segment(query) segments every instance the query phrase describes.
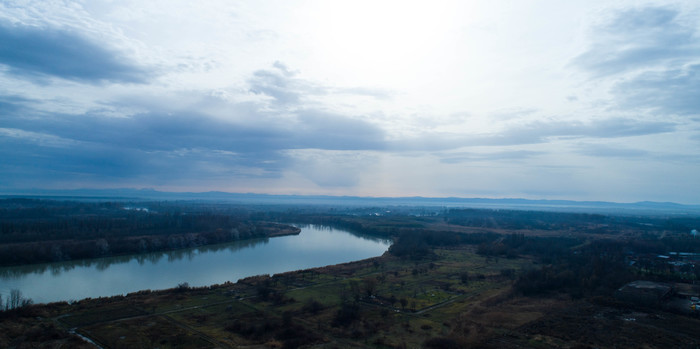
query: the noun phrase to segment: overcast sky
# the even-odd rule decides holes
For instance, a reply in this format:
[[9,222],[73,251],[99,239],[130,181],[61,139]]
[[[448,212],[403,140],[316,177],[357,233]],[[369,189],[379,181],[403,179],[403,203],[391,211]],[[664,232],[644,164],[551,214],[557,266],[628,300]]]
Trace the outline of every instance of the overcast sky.
[[625,202],[649,200],[700,204],[700,2],[696,1],[405,1],[20,1],[0,1],[0,190],[27,188],[151,188],[170,191],[211,191],[328,195],[468,197],[598,200]]

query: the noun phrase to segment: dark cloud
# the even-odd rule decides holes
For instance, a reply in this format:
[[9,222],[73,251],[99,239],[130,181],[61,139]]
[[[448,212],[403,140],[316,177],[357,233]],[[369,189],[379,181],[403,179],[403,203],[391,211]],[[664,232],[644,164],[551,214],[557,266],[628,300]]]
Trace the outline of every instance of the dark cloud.
[[[284,112],[273,110],[267,105],[254,102],[231,103],[208,94],[188,95],[189,106],[173,108],[171,101],[178,96],[151,98],[141,96],[103,103],[107,110],[133,109],[146,111],[126,117],[107,117],[97,112],[78,115],[41,111],[42,101],[31,101],[15,96],[0,96],[0,103],[5,115],[0,121],[0,141],[4,142],[0,155],[6,161],[0,169],[0,176],[17,182],[91,179],[108,183],[135,181],[149,186],[176,182],[225,181],[237,178],[281,177],[284,170],[296,168],[291,150],[314,149],[322,152],[335,151],[379,150],[385,148],[385,134],[380,128],[357,118],[302,106],[301,95],[326,93],[322,89],[296,77],[296,73],[277,61],[270,70],[258,70],[250,80],[251,89],[272,97],[277,106],[284,106]],[[358,180],[346,170],[333,175],[315,176],[320,185],[350,185]],[[218,116],[209,115],[205,110],[218,110]],[[317,166],[317,161],[308,159],[307,166]],[[340,177],[339,182],[330,177]]]
[[15,75],[32,78],[42,78],[48,76],[91,83],[105,82],[103,81],[126,83],[143,83],[152,75],[144,69],[131,61],[123,54],[102,44],[86,38],[72,31],[53,28],[16,25],[0,22],[0,64],[6,65],[11,73]]
[[[80,174],[105,179],[151,178],[151,182],[192,178],[202,180],[225,177],[280,177],[283,170],[293,165],[287,151],[295,149],[347,150],[375,150],[384,148],[384,133],[375,126],[350,117],[309,109],[287,113],[283,116],[270,112],[256,110],[247,104],[233,104],[228,106],[231,117],[214,117],[193,109],[170,111],[162,104],[163,110],[146,112],[126,117],[110,117],[89,113],[81,115],[49,113],[34,109],[21,101],[13,102],[13,97],[0,97],[6,113],[0,121],[0,138],[4,143],[0,156],[6,160],[4,169],[0,169],[0,176],[11,167],[15,173],[24,173],[16,178],[34,178],[51,173],[55,178],[59,172],[66,176]],[[131,101],[136,108],[145,108],[137,101]],[[123,101],[113,105],[129,104]]]
[[32,100],[21,96],[16,95],[8,96],[4,96],[0,95],[0,113],[7,114],[12,114],[17,112],[24,108],[23,105],[29,102],[32,102]]
[[647,7],[617,12],[606,25],[595,28],[593,35],[594,41],[588,49],[573,60],[573,64],[591,73],[595,76],[604,76],[653,67],[659,64],[665,64],[682,60],[695,59],[700,53],[700,47],[694,28],[684,24],[679,18],[679,12],[675,9],[663,7]]
[[[152,185],[160,185],[182,180],[192,182],[212,180],[225,177],[229,180],[254,176],[258,178],[267,177],[279,177],[282,169],[288,166],[288,159],[278,151],[264,144],[264,139],[237,139],[240,134],[230,134],[231,141],[213,131],[209,133],[209,141],[203,126],[195,127],[190,135],[178,134],[180,126],[166,125],[158,128],[156,120],[151,120],[150,126],[134,129],[132,122],[118,122],[96,118],[96,121],[85,122],[83,128],[94,127],[94,135],[75,138],[73,132],[66,132],[71,127],[56,127],[53,133],[45,133],[21,130],[10,136],[0,134],[2,145],[0,153],[4,163],[0,168],[0,177],[9,179],[15,177],[19,181],[32,181],[52,183],[63,180],[78,183],[87,179],[107,183],[119,183],[135,181]],[[74,121],[68,124],[80,124]],[[193,126],[197,121],[191,120]],[[59,122],[53,121],[55,127]]]
[[0,175],[6,180],[6,184],[35,185],[55,184],[62,181],[79,182],[88,178],[99,178],[104,181],[113,181],[134,176],[143,170],[143,163],[145,159],[141,159],[132,152],[94,144],[61,144],[42,142],[35,137],[6,137],[0,137],[0,155],[3,159],[3,164],[0,168]]
[[258,157],[251,153],[241,155],[207,149],[175,149],[167,151],[148,151],[132,148],[122,148],[96,143],[84,143],[61,146],[37,143],[35,139],[0,137],[0,155],[3,159],[3,163],[0,167],[0,174],[5,185],[36,186],[44,187],[62,183],[71,183],[76,186],[85,183],[106,183],[110,185],[127,185],[134,183],[153,185],[165,185],[179,182],[216,184],[249,177],[261,178],[280,177],[279,169],[285,166],[282,162],[287,160],[278,155],[278,163],[274,164],[275,154],[262,154]]

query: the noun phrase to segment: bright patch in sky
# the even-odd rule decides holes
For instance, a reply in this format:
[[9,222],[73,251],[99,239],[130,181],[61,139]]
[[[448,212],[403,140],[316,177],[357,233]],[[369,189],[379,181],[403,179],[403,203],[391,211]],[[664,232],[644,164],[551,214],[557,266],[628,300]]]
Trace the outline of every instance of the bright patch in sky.
[[0,189],[151,187],[164,190],[387,196],[515,197],[583,200],[700,202],[700,97],[700,4],[693,1],[616,1],[351,1],[160,1],[3,1],[0,10]]
[[379,2],[375,1],[359,1],[357,2],[324,2],[308,13],[308,22],[301,25],[306,36],[307,44],[312,52],[311,61],[323,67],[325,74],[333,77],[334,82],[349,84],[366,84],[387,87],[406,85],[414,88],[434,69],[439,69],[434,60],[449,58],[449,39],[458,28],[450,28],[459,25],[455,18],[458,8],[456,4],[394,1]]

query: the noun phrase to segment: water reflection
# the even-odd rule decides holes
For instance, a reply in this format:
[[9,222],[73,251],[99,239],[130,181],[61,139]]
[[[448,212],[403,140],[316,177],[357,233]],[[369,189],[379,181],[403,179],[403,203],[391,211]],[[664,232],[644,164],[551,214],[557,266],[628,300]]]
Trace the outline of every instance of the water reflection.
[[6,279],[23,277],[29,274],[43,274],[49,271],[52,276],[58,276],[63,272],[71,271],[77,267],[90,268],[94,267],[97,271],[104,271],[116,264],[124,264],[135,260],[140,266],[146,263],[155,264],[165,257],[168,262],[172,262],[182,260],[186,258],[191,261],[197,255],[201,253],[208,253],[225,251],[232,252],[262,244],[267,244],[270,238],[261,238],[220,244],[216,245],[210,245],[172,251],[149,252],[135,255],[127,255],[92,259],[28,265],[0,268],[0,278]]
[[251,240],[165,252],[161,252],[97,259],[4,268],[0,268],[0,295],[5,298],[11,289],[20,289],[23,295],[39,303],[123,294],[140,290],[171,288],[184,281],[193,286],[202,286],[233,281],[253,275],[278,273],[347,262],[382,255],[392,241],[321,226],[307,225],[301,227],[300,235]]
[[[372,235],[359,233],[352,230],[339,229],[355,237],[368,241],[384,244],[391,243],[393,240],[389,239]],[[326,231],[331,232],[335,230],[340,230],[330,226],[310,224],[304,224],[288,223],[300,228],[308,228],[320,231]]]

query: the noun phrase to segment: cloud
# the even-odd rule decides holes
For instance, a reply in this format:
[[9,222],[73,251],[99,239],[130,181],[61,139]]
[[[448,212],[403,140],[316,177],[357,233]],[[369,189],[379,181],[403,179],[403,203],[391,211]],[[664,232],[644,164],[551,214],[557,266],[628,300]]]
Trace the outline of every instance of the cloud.
[[[289,150],[316,149],[323,151],[348,151],[379,150],[385,147],[385,134],[380,128],[365,121],[348,116],[312,108],[301,109],[296,107],[283,113],[268,110],[264,103],[248,102],[231,102],[211,94],[190,92],[185,99],[178,95],[128,97],[101,103],[110,110],[119,110],[124,106],[141,111],[127,116],[105,116],[101,111],[82,114],[68,114],[39,110],[42,101],[0,95],[0,102],[5,113],[0,121],[0,141],[5,142],[1,153],[2,159],[8,159],[0,175],[19,180],[42,177],[49,173],[56,178],[77,175],[106,180],[139,178],[153,182],[179,181],[188,178],[202,181],[227,178],[261,178],[280,177],[283,171],[293,166]],[[332,183],[327,177],[324,181],[320,174],[314,177],[320,183]],[[7,172],[11,167],[19,175],[13,176]],[[343,183],[352,183],[348,174]]]
[[20,130],[21,129],[5,128],[0,128],[0,137],[12,138],[17,140],[21,140],[44,147],[52,147],[65,148],[71,146],[77,145],[79,142],[69,139],[62,138],[54,135],[43,133]]
[[581,121],[537,121],[526,124],[521,127],[512,127],[500,136],[503,139],[510,139],[536,143],[545,142],[548,138],[557,137],[580,138],[582,137],[601,138],[611,138],[637,136],[655,134],[669,132],[675,130],[675,124],[671,122],[657,121],[644,121],[627,118],[621,118],[609,118],[585,122]]
[[294,164],[291,169],[317,185],[321,187],[330,188],[343,188],[354,187],[360,182],[362,175],[367,173],[376,162],[376,158],[371,153],[352,151],[344,151],[309,149],[293,150],[288,153]]
[[301,78],[299,76],[299,72],[291,70],[283,62],[276,61],[271,68],[265,69],[260,69],[253,72],[253,76],[247,80],[249,87],[249,91],[255,94],[266,96],[270,98],[275,106],[289,108],[306,108],[309,103],[309,97],[317,96],[340,95],[360,97],[369,97],[379,100],[389,100],[392,96],[391,92],[383,89],[360,87],[334,87],[321,85]]
[[614,98],[613,104],[617,109],[677,115],[699,115],[700,96],[700,38],[697,31],[697,23],[691,15],[688,21],[679,10],[669,7],[644,7],[615,12],[606,22],[593,30],[593,42],[585,52],[575,58],[572,63],[597,78],[605,77],[613,80],[610,92]]
[[618,97],[617,104],[623,108],[645,108],[657,113],[677,115],[685,115],[700,116],[700,63],[681,69],[673,69],[661,71],[649,71],[618,83],[614,86],[612,92]]
[[131,176],[141,171],[143,167],[139,165],[139,158],[132,153],[98,144],[81,144],[52,135],[24,131],[12,130],[14,136],[7,136],[7,132],[0,137],[0,155],[3,159],[3,165],[0,169],[1,176],[6,179],[8,184],[33,182],[34,185],[40,185],[42,181],[52,182],[64,180],[80,181],[86,177],[92,177],[99,178],[103,181]]
[[389,147],[396,151],[435,151],[453,149],[471,146],[514,146],[521,145],[551,143],[558,139],[599,138],[613,138],[639,136],[671,132],[676,129],[676,124],[672,122],[658,121],[645,121],[619,117],[587,121],[554,120],[534,121],[520,124],[512,123],[502,130],[494,133],[465,135],[444,133],[438,134],[429,134],[419,137],[402,139],[389,142]]
[[[227,142],[224,137],[202,127],[188,135],[169,134],[165,130],[164,119],[160,119],[143,128],[134,128],[134,123],[98,118],[94,121],[88,121],[90,117],[80,117],[86,129],[93,128],[94,135],[74,139],[75,134],[67,132],[68,125],[79,125],[75,118],[67,120],[62,129],[54,128],[53,133],[4,128],[0,130],[0,155],[3,159],[3,164],[0,168],[0,176],[6,179],[8,184],[40,185],[44,181],[51,183],[62,181],[74,183],[85,183],[91,180],[100,183],[149,183],[153,185],[162,185],[180,181],[217,183],[248,177],[262,178],[279,177],[281,170],[287,167],[288,157],[264,143],[263,139],[250,139]],[[170,124],[171,129],[183,126]],[[231,139],[237,138],[235,134],[230,134]],[[55,120],[53,126],[60,124]]]
[[700,47],[694,28],[681,21],[678,11],[672,8],[662,7],[648,7],[631,9],[616,12],[609,22],[594,29],[593,34],[594,41],[586,51],[576,57],[572,63],[597,77],[612,75],[642,69],[648,69],[660,65],[696,58],[700,53]]
[[380,128],[364,121],[341,115],[325,112],[313,110],[303,110],[298,113],[299,122],[294,132],[295,148],[313,148],[333,150],[383,150],[386,146],[385,140],[386,135]]
[[295,106],[299,104],[304,96],[324,94],[328,93],[327,89],[304,80],[297,77],[298,72],[292,71],[283,63],[276,61],[273,65],[271,69],[261,69],[254,72],[252,77],[248,81],[250,88],[250,92],[271,97],[275,104],[279,106]]
[[70,30],[47,27],[30,26],[0,22],[0,63],[7,66],[11,74],[31,79],[42,78],[50,76],[64,79],[90,83],[110,82],[123,83],[144,83],[153,75],[117,50]]
[[277,103],[282,105],[298,103],[300,98],[299,87],[291,77],[290,73],[285,70],[280,69],[276,66],[277,70],[258,70],[253,73],[253,78],[249,79],[250,91],[256,94],[262,94],[273,98]]
[[18,95],[5,95],[7,96],[0,95],[0,109],[4,114],[8,114],[15,113],[22,109],[24,104],[28,102],[32,102],[32,100]]
[[580,144],[576,152],[583,155],[595,157],[603,157],[626,158],[637,158],[650,156],[649,152],[642,150],[617,147],[612,147],[607,145],[595,144]]
[[440,159],[440,162],[451,164],[469,162],[481,162],[504,161],[516,162],[538,156],[545,154],[546,152],[521,150],[517,150],[513,151],[505,151],[486,153],[476,153],[462,152],[455,154],[450,154]]
[[538,112],[538,110],[533,108],[526,109],[518,108],[508,108],[506,109],[502,109],[495,112],[491,114],[491,117],[497,120],[509,120],[521,118],[529,116],[534,114]]
[[700,158],[694,154],[676,150],[674,151],[669,151],[665,149],[655,149],[652,151],[631,148],[623,146],[601,144],[587,143],[580,143],[574,147],[574,153],[596,158],[608,158],[630,160],[640,161],[642,164],[655,163],[660,167],[670,165],[693,166],[700,163]]
[[358,96],[362,96],[371,97],[380,100],[388,100],[393,97],[393,93],[387,90],[383,89],[372,88],[356,87],[349,88],[335,88],[330,91],[332,93],[344,94]]

